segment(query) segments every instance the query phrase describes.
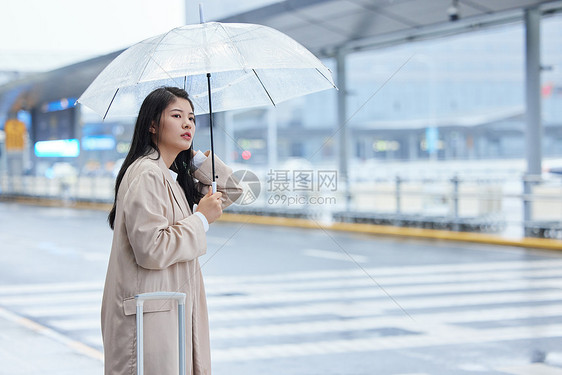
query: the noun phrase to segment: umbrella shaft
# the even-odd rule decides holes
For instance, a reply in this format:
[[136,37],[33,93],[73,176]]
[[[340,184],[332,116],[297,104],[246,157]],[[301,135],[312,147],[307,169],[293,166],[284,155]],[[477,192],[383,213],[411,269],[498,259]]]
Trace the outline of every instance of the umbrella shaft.
[[[215,170],[214,150],[213,133],[213,114],[212,109],[211,88],[211,84],[210,82],[211,74],[207,72],[208,95],[209,101],[209,116],[210,132],[211,150],[212,172],[212,180],[214,183],[216,179]],[[213,193],[215,192],[214,190]]]

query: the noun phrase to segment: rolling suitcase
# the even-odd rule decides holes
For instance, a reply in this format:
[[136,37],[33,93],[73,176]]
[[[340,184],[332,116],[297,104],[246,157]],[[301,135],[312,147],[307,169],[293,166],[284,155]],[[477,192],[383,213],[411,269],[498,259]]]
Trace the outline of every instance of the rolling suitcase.
[[154,292],[150,293],[144,293],[135,296],[136,304],[137,349],[137,375],[144,375],[143,348],[143,311],[144,301],[151,300],[167,300],[172,299],[176,300],[178,304],[179,356],[179,375],[185,375],[186,371],[185,354],[185,306],[186,294],[184,293],[170,292]]

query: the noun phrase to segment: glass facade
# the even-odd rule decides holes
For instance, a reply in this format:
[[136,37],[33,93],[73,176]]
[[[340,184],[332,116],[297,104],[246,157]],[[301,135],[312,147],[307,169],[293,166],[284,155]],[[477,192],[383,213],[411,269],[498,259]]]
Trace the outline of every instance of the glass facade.
[[[380,50],[356,53],[347,56],[347,126],[349,130],[349,158],[359,160],[373,159],[408,160],[429,159],[434,151],[436,159],[477,159],[524,158],[525,107],[524,56],[524,26],[519,23],[431,41],[419,42]],[[342,124],[336,124],[336,91],[332,90],[302,98],[280,105],[276,111],[280,160],[292,157],[306,158],[314,162],[336,161],[338,128]],[[544,64],[542,91],[543,105],[544,157],[562,157],[562,51],[560,42],[562,34],[562,16],[542,19],[542,60]],[[244,116],[233,116],[236,139],[240,123],[240,134],[249,131],[251,112]],[[254,117],[255,129],[264,128],[264,121],[259,114]],[[334,60],[328,59],[324,62],[332,71],[336,72]],[[437,134],[437,140],[428,143],[427,134]]]

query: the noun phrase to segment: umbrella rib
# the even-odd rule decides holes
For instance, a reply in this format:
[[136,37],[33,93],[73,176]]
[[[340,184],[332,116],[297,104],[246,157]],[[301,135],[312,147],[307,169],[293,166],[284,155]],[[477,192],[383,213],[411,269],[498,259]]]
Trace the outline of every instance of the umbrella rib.
[[275,103],[272,98],[267,89],[264,85],[260,78],[255,70],[256,69],[252,69],[255,75],[262,87],[265,91],[269,98],[273,106],[276,106]]
[[329,82],[333,87],[337,89],[337,86],[336,86],[331,82],[329,78],[324,75],[318,68],[315,68],[315,70]]
[[[234,41],[233,37],[232,36],[228,30],[221,24],[220,25],[221,27],[228,38],[231,44],[236,50],[242,62],[244,69],[248,65],[244,56],[242,52]],[[237,35],[238,37],[241,35]],[[249,30],[248,33],[250,32]]]
[[119,88],[117,88],[114,95],[113,96],[109,105],[103,117],[103,119],[104,121],[106,117],[110,108],[111,108],[111,106],[119,90]]
[[154,47],[150,53],[148,60],[143,68],[142,72],[141,73],[138,77],[137,82],[140,82],[141,79],[144,74],[145,71],[148,66],[148,64],[150,60],[155,61],[153,58],[154,53],[158,46],[162,41],[172,30],[169,30],[169,31],[162,35],[162,37],[158,42],[154,44]]
[[149,59],[153,61],[162,71],[163,72],[179,87],[175,78],[171,76],[169,72],[162,67],[151,55],[149,58]]

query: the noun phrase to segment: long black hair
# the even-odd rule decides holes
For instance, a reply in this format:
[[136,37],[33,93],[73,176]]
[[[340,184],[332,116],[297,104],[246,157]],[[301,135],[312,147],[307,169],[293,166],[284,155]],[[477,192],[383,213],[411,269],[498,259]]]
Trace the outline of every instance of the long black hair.
[[[130,149],[121,167],[116,179],[115,190],[115,198],[113,206],[108,216],[108,223],[113,230],[116,213],[117,196],[119,188],[126,171],[131,164],[139,158],[148,155],[154,148],[158,153],[158,157],[160,157],[160,152],[157,144],[153,142],[152,135],[149,130],[152,124],[156,129],[158,134],[160,130],[160,120],[164,109],[178,98],[182,98],[188,100],[192,108],[194,108],[193,103],[185,90],[174,87],[161,87],[151,92],[144,100],[139,111],[135,126]],[[198,203],[202,195],[196,188],[194,180],[191,175],[192,161],[192,146],[187,150],[180,152],[173,163],[171,169],[178,174],[177,180],[182,188],[191,207],[196,203]]]

